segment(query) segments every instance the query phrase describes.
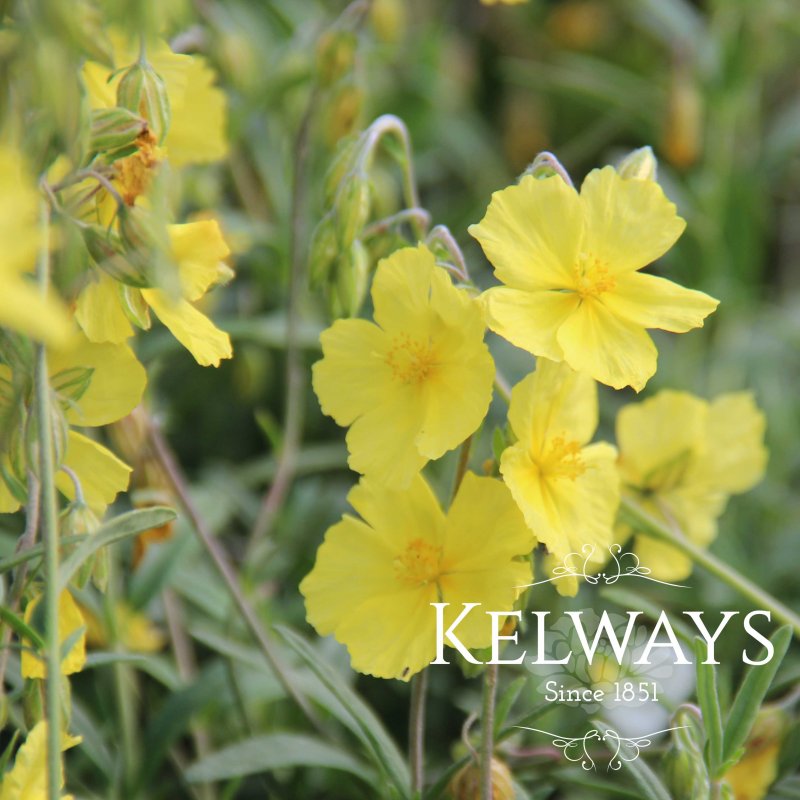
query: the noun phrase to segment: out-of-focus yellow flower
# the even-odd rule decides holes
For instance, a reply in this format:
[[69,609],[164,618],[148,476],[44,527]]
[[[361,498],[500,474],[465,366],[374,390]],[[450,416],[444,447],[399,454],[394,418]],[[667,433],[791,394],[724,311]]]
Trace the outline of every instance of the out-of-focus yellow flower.
[[[85,647],[86,641],[85,622],[81,612],[68,590],[64,590],[60,595],[58,604],[59,608],[59,641],[62,645],[78,631],[84,629],[79,635],[67,654],[61,657],[61,674],[65,676],[82,671],[86,658]],[[45,678],[46,666],[43,654],[36,654],[24,649],[21,658],[21,673],[24,678]],[[35,611],[44,595],[37,595],[28,604],[25,610],[24,621],[30,625]],[[32,643],[26,643],[30,649]]]
[[[17,753],[13,768],[0,778],[0,800],[47,800],[47,721],[41,721],[33,727]],[[61,743],[62,752],[80,743],[82,739],[62,732]],[[62,800],[72,800],[72,795],[62,797]],[[63,788],[63,774],[61,784]]]
[[783,737],[786,731],[786,713],[774,707],[765,707],[760,711],[752,732],[748,740],[744,757],[724,775],[724,779],[733,791],[735,800],[762,800],[766,797],[770,787],[778,776],[778,764]]
[[[117,603],[114,608],[114,615],[117,642],[123,646],[126,651],[137,653],[154,653],[162,650],[166,642],[163,632],[143,614],[122,603]],[[108,647],[112,644],[112,640],[107,631],[103,620],[84,606],[83,610],[87,626],[87,642],[90,646],[99,648]]]
[[[147,381],[146,372],[127,344],[91,343],[81,333],[75,333],[61,351],[52,353],[48,363],[51,381],[69,424],[85,427],[97,427],[119,420],[132,411],[141,401]],[[61,464],[71,470],[79,480],[85,503],[99,516],[118,494],[127,488],[131,470],[109,450],[83,434],[73,430],[69,430]],[[63,470],[56,475],[56,486],[71,501],[77,496],[73,479]],[[6,513],[18,509],[20,502],[0,486],[0,512]],[[11,372],[7,366],[0,364],[0,380],[11,380]]]
[[[222,261],[230,252],[217,222],[214,218],[184,224],[168,226],[168,230],[173,260],[177,263],[182,296],[174,299],[165,291],[156,288],[142,289],[127,287],[126,291],[139,296],[143,303],[152,310],[177,339],[190,351],[199,364],[218,366],[221,359],[233,356],[229,335],[216,327],[213,322],[193,305],[216,283],[228,275]],[[126,314],[122,296],[122,285],[101,270],[95,270],[89,282],[77,298],[76,319],[90,340],[97,342],[123,342],[133,334],[134,330]]]
[[[226,133],[227,107],[225,93],[214,85],[215,74],[202,56],[173,53],[166,41],[156,41],[147,48],[147,58],[155,71],[164,81],[170,105],[171,122],[162,145],[172,166],[181,167],[188,163],[204,163],[216,161],[224,157],[228,149]],[[116,107],[116,90],[122,73],[114,75],[105,65],[90,61],[84,65],[83,75],[92,108]],[[114,48],[114,58],[118,69],[133,64],[138,60],[138,42],[129,40],[118,32],[112,32],[110,37]]]
[[[481,794],[481,772],[479,766],[476,762],[472,761],[458,771],[451,781],[448,787],[449,795],[452,800],[480,800]],[[506,763],[496,757],[492,757],[490,765],[491,781],[491,796],[493,800],[513,800],[517,795],[514,787],[513,776]]]
[[[577,373],[564,363],[559,364],[540,358],[534,371],[513,388],[509,412],[509,422],[518,441],[502,453],[500,471],[536,539],[545,544],[557,567],[571,552],[580,552],[585,544],[593,545],[600,563],[607,557],[606,547],[613,542],[613,525],[619,502],[619,479],[616,467],[616,449],[607,443],[588,444],[596,430],[598,422],[597,386],[586,374]],[[578,588],[575,581],[556,588],[573,594]]]
[[[717,520],[724,510],[729,496],[751,489],[763,476],[768,456],[764,443],[765,419],[749,393],[734,393],[722,395],[710,402],[684,392],[665,390],[642,402],[623,407],[617,418],[617,443],[620,451],[619,464],[624,488],[650,513],[668,524],[676,524],[687,537],[698,545],[707,546],[717,535]],[[691,571],[691,560],[670,546],[643,535],[636,535],[635,550],[655,578],[668,581],[684,579]],[[618,532],[625,539],[631,531],[625,527]]]
[[526,3],[530,0],[481,0],[482,5],[516,5]]
[[436,657],[436,617],[431,602],[450,602],[444,616],[445,626],[451,625],[462,611],[462,602],[481,603],[484,607],[458,624],[457,635],[467,648],[488,647],[491,637],[490,618],[483,610],[511,611],[520,585],[530,582],[530,563],[513,559],[530,552],[535,542],[503,482],[467,473],[447,515],[443,513],[429,486],[419,474],[406,490],[390,489],[364,477],[347,498],[362,519],[348,515],[328,530],[313,570],[301,583],[308,619],[321,635],[332,634],[349,649],[353,669],[380,677],[408,680]]
[[0,254],[0,327],[8,328],[58,347],[69,334],[70,327],[66,310],[54,298],[42,296],[36,287],[24,278],[24,273],[32,269],[40,243],[38,224],[38,211],[40,199],[32,179],[24,172],[22,154],[10,147],[0,145],[0,240],[2,247]]
[[496,276],[506,286],[489,289],[484,295],[490,328],[517,346],[539,356],[566,363],[617,389],[630,385],[639,391],[656,370],[657,350],[646,330],[651,327],[681,333],[700,326],[719,303],[702,292],[686,289],[666,279],[638,271],[668,251],[686,226],[656,181],[623,179],[611,166],[589,173],[579,194],[556,175],[541,180],[529,175],[517,184],[494,194],[483,221],[469,228],[494,266]]
[[379,263],[372,287],[375,323],[353,319],[338,320],[321,335],[324,358],[313,366],[313,385],[323,410],[343,426],[350,426],[347,437],[351,469],[403,489],[429,459],[436,459],[462,442],[475,431],[486,414],[491,398],[495,367],[483,339],[485,329],[479,304],[464,291],[454,287],[446,271],[436,266],[433,254],[423,245],[401,249]]

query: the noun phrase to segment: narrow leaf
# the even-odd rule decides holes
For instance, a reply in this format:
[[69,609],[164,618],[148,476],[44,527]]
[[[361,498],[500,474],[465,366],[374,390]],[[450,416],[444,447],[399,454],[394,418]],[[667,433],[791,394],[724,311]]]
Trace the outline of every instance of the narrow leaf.
[[770,639],[774,649],[774,656],[768,663],[750,668],[741,685],[733,702],[724,732],[724,743],[723,760],[726,761],[743,747],[749,735],[763,701],[787,651],[792,637],[792,628],[786,625],[778,629]]
[[504,724],[508,714],[519,696],[528,679],[528,676],[520,676],[510,683],[501,695],[497,703],[495,713],[495,721],[494,736],[497,737]]
[[701,639],[695,638],[694,647],[697,682],[697,694],[702,713],[706,736],[706,759],[710,775],[716,776],[723,760],[723,732],[722,719],[717,686],[715,665],[703,663],[707,656],[706,647]]

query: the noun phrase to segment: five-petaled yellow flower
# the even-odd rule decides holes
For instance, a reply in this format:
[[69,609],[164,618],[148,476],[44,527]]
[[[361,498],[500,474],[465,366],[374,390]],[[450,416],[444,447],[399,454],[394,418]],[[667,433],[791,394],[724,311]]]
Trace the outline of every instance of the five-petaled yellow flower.
[[656,181],[622,178],[611,166],[590,172],[578,193],[557,175],[542,179],[526,176],[519,184],[494,193],[484,219],[469,232],[478,239],[504,286],[489,289],[484,295],[490,328],[518,347],[556,361],[566,361],[571,367],[619,390],[628,385],[639,391],[656,370],[657,351],[646,329],[655,328],[681,333],[703,325],[703,319],[717,307],[717,301],[701,292],[686,289],[662,277],[638,272],[670,249],[686,226]]
[[479,303],[465,291],[454,287],[446,271],[435,265],[434,255],[423,245],[401,249],[379,263],[372,288],[375,322],[353,319],[338,320],[321,335],[323,358],[313,366],[313,385],[323,411],[343,426],[351,426],[346,438],[353,470],[401,488],[407,487],[416,473],[431,459],[436,459],[462,442],[478,428],[489,407],[494,376],[494,365],[483,339],[485,328]]
[[[17,752],[14,765],[5,775],[0,775],[0,800],[46,800],[49,796],[47,788],[47,721],[40,721],[30,731],[25,741]],[[81,742],[81,737],[75,737],[63,732],[61,736],[61,750],[67,750]],[[72,800],[72,795],[62,797],[62,800]],[[63,774],[60,786],[63,786]]]
[[229,272],[222,262],[230,253],[217,221],[210,219],[167,226],[173,260],[177,265],[181,289],[181,297],[171,297],[167,291],[157,288],[139,289],[123,285],[98,268],[93,270],[77,301],[76,319],[91,341],[121,343],[133,335],[134,330],[126,312],[126,304],[134,302],[144,309],[151,309],[175,337],[194,357],[198,364],[218,366],[221,359],[232,358],[232,348],[229,335],[215,326],[211,319],[194,306],[216,283],[227,278]]
[[607,558],[607,546],[613,542],[613,525],[619,502],[619,480],[616,468],[616,449],[607,443],[588,444],[596,430],[598,422],[597,386],[586,374],[574,372],[568,365],[539,358],[535,371],[513,387],[509,412],[509,422],[518,441],[503,452],[500,463],[500,471],[536,539],[547,547],[555,566],[561,565],[571,552],[581,552],[584,545],[593,545],[598,562]]
[[446,628],[454,622],[467,602],[483,604],[457,626],[458,637],[467,648],[478,648],[490,645],[490,618],[482,611],[512,611],[519,586],[530,582],[530,560],[514,560],[530,551],[535,542],[503,482],[467,473],[448,513],[444,514],[427,483],[419,474],[405,491],[386,487],[364,477],[347,498],[362,519],[348,515],[328,530],[313,570],[299,586],[305,598],[308,620],[322,636],[332,634],[349,649],[353,669],[380,677],[408,680],[436,657],[436,614],[430,603],[449,602],[444,618]]
[[[706,546],[717,536],[717,520],[724,510],[730,495],[750,490],[763,476],[767,459],[764,443],[765,419],[748,392],[724,394],[710,402],[684,392],[665,390],[642,402],[628,405],[619,412],[616,428],[620,470],[624,487],[648,512],[670,525],[674,524],[694,543]],[[683,579],[691,573],[691,560],[670,546],[643,535],[635,538],[635,549],[643,564],[658,579],[670,581]],[[623,526],[618,533],[624,539],[632,532]]]

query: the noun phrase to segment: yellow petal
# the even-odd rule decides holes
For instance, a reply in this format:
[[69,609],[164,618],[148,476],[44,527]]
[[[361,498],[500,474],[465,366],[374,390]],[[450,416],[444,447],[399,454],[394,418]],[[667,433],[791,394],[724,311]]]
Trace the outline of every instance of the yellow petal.
[[483,296],[487,311],[487,320],[490,328],[511,343],[535,355],[558,361],[563,360],[563,351],[557,339],[558,329],[580,305],[579,296],[573,292],[551,291],[525,291],[502,287],[495,287],[485,292]]
[[[63,463],[75,473],[80,481],[85,501],[98,516],[102,515],[106,507],[112,503],[119,492],[125,491],[128,486],[131,469],[106,448],[80,433],[70,429],[68,436],[68,443]],[[75,489],[72,479],[65,473],[60,470],[56,477],[56,485],[61,492],[71,500],[75,500]]]
[[134,334],[133,327],[126,316],[120,301],[116,281],[104,273],[94,270],[91,279],[78,296],[75,314],[77,321],[89,340],[95,342],[109,342],[119,344],[124,342]]
[[567,185],[558,175],[539,180],[530,175],[523,178],[519,184],[494,193],[484,218],[480,223],[469,228],[470,234],[478,240],[494,268],[497,278],[509,287],[530,291],[564,288],[570,284],[580,245],[583,226],[581,203],[575,190]]
[[3,286],[0,296],[0,327],[8,328],[43,342],[55,348],[59,348],[69,336],[72,330],[65,307],[55,297],[42,295],[33,285],[22,278],[11,274],[5,273],[0,268],[0,280]]
[[348,426],[360,416],[379,404],[382,398],[391,393],[391,371],[386,362],[388,340],[383,331],[371,322],[355,319],[340,319],[321,334],[323,359],[314,364],[312,371],[313,387],[324,413],[334,418],[339,425]]
[[683,580],[691,574],[692,568],[692,562],[690,558],[666,543],[644,536],[635,536],[635,551],[643,567],[651,570],[651,575],[654,579],[670,582],[678,582]]
[[[58,598],[58,619],[59,641],[63,644],[81,629],[85,629],[84,619],[69,591],[65,589]],[[69,675],[82,670],[86,660],[85,647],[85,630],[78,637],[66,655],[62,655],[60,668],[62,675]],[[46,668],[43,654],[37,655],[23,649],[21,660],[21,673],[24,678],[45,678]],[[25,622],[30,625],[33,619],[34,612],[44,596],[39,594],[27,604],[24,616]],[[25,643],[30,648],[30,642]]]
[[129,347],[123,344],[97,343],[91,342],[81,334],[76,334],[69,346],[49,359],[49,369],[51,376],[56,376],[60,371],[77,368],[92,370],[89,386],[82,396],[67,409],[66,417],[71,424],[83,426],[98,426],[112,423],[126,416],[140,403],[147,381],[146,371]]
[[639,269],[651,263],[668,251],[677,240],[685,228],[685,221],[678,216],[675,205],[668,200],[657,182],[648,180],[623,179],[611,166],[589,172],[581,188],[580,198],[585,220],[584,250],[601,259],[611,273],[616,274]]
[[758,408],[752,395],[746,392],[723,394],[711,402],[707,422],[708,445],[703,458],[699,459],[692,478],[702,475],[714,487],[729,493],[740,493],[750,489],[762,480],[769,455],[764,445],[766,422],[765,416]]
[[189,163],[208,163],[224,158],[228,150],[226,131],[227,119],[227,105],[225,93],[214,85],[216,76],[204,58],[193,54],[185,72],[185,88],[179,98],[174,90],[170,92],[172,120],[165,140],[170,162],[177,168]]
[[40,240],[38,217],[40,199],[33,176],[26,170],[23,154],[13,147],[0,144],[0,240],[4,243],[0,256],[0,276],[17,276],[20,272],[32,269]]
[[181,299],[174,303],[162,290],[152,289],[145,289],[141,291],[146,301],[162,322],[171,332],[189,351],[198,363],[205,366],[212,365],[217,367],[222,359],[231,358],[233,354],[229,336],[214,325],[209,318],[204,315],[185,300]]
[[616,436],[620,454],[620,467],[626,483],[642,489],[665,489],[683,482],[686,470],[698,450],[704,449],[708,409],[707,403],[688,393],[669,390],[664,390],[641,402],[628,404],[617,413]]
[[[16,755],[14,765],[3,777],[0,787],[0,800],[47,800],[47,722],[43,720],[37,723],[30,731]],[[61,750],[65,751],[81,742],[81,737],[75,737],[63,732],[61,738]],[[63,774],[61,784],[63,788]]]
[[615,280],[614,289],[602,294],[602,302],[611,312],[636,325],[679,333],[703,326],[703,320],[716,309],[719,301],[701,292],[685,288],[669,280],[652,275],[635,272],[618,276]]
[[223,237],[217,220],[209,219],[184,224],[168,226],[168,230],[173,258],[177,262],[184,296],[189,301],[195,301],[202,297],[210,287],[218,281],[220,261],[229,255],[230,251]]
[[577,310],[560,328],[557,335],[564,354],[564,360],[575,369],[589,374],[596,380],[618,390],[629,385],[639,392],[656,371],[657,353],[655,346],[643,327],[635,325],[617,317],[594,298],[586,298]]
[[549,442],[557,436],[567,441],[576,441],[582,445],[589,441],[594,434],[598,423],[598,405],[596,384],[588,375],[576,372],[567,365],[539,358],[535,371],[527,376],[513,388],[508,416],[513,431],[524,447],[540,455]]

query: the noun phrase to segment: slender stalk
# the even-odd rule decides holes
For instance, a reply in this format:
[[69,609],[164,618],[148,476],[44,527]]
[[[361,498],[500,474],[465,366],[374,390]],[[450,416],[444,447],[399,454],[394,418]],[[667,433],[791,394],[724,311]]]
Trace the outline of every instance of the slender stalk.
[[770,611],[776,619],[792,627],[795,635],[800,639],[800,617],[777,599],[724,562],[692,542],[675,526],[670,527],[655,519],[630,498],[623,497],[620,510],[621,515],[636,529],[673,547],[689,557],[696,563],[728,585],[759,608]]
[[291,679],[288,670],[263,627],[255,610],[246,598],[235,570],[225,551],[214,536],[197,509],[190,495],[186,481],[167,443],[151,419],[149,425],[149,436],[153,451],[163,467],[177,498],[183,507],[199,540],[224,583],[242,618],[259,646],[267,662],[289,697],[294,701],[314,727],[321,730],[322,726],[316,714],[306,698],[297,689]]
[[[60,643],[59,631],[58,586],[59,552],[58,547],[58,522],[52,433],[51,396],[46,347],[42,343],[36,347],[35,377],[35,396],[39,441],[39,469],[41,537],[44,545],[46,677],[47,759],[47,800],[58,800],[60,794],[61,770]],[[36,268],[37,281],[42,294],[46,294],[49,286],[49,206],[42,200],[40,210],[41,246]]]
[[451,498],[454,499],[459,489],[468,468],[471,451],[473,437],[471,434],[462,444],[459,451]]
[[425,722],[425,708],[427,692],[427,670],[424,669],[412,679],[412,687],[409,726],[409,756],[411,768],[412,784],[412,791],[421,793],[424,785]]
[[493,793],[492,788],[492,776],[491,765],[494,748],[494,723],[496,690],[498,674],[498,664],[488,664],[484,676],[481,725],[480,760],[479,764],[480,776],[480,800],[492,800]]

